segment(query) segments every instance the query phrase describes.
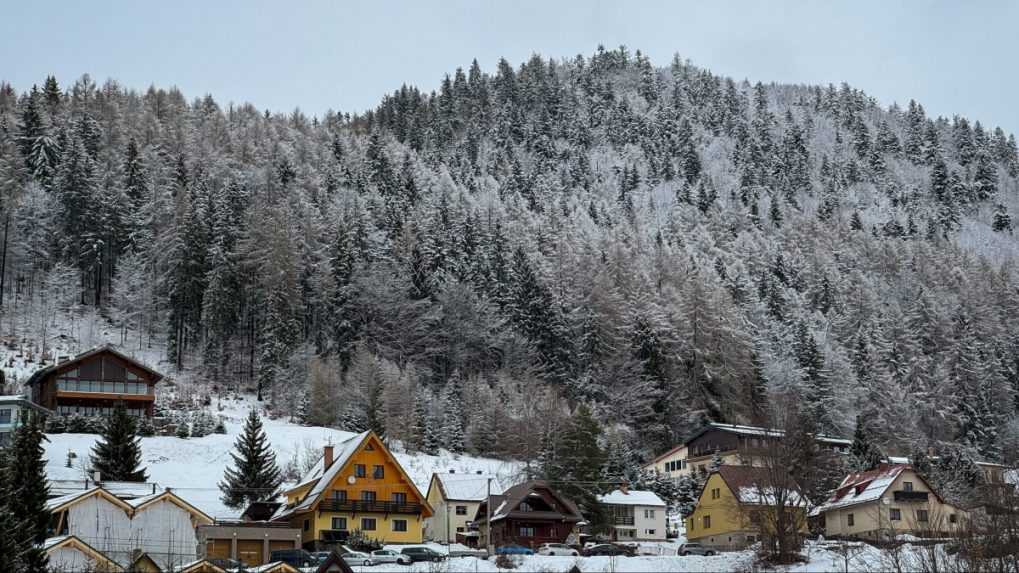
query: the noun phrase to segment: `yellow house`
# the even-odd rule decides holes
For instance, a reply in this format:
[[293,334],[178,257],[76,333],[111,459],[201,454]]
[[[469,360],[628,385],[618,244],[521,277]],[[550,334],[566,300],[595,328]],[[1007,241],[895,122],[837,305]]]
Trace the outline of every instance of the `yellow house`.
[[[686,519],[688,541],[700,543],[704,546],[719,549],[740,549],[760,540],[762,523],[768,523],[762,517],[764,512],[773,512],[777,510],[772,488],[767,487],[769,473],[764,468],[724,465],[709,475],[700,496],[695,511]],[[807,534],[806,502],[795,492],[786,492],[789,500],[785,505],[785,510],[793,512],[793,518],[802,534]]]
[[323,456],[298,485],[284,492],[288,503],[273,517],[273,521],[285,521],[302,531],[302,546],[312,549],[342,543],[353,532],[359,530],[366,536],[388,543],[422,543],[425,520],[433,514],[433,510],[405,471],[374,432],[368,431],[354,436],[335,446],[326,446]]
[[924,535],[950,535],[961,531],[968,515],[965,511],[947,502],[908,464],[883,464],[875,469],[849,474],[825,503],[814,510],[811,515],[823,516],[826,535],[868,538],[892,537],[904,533]]

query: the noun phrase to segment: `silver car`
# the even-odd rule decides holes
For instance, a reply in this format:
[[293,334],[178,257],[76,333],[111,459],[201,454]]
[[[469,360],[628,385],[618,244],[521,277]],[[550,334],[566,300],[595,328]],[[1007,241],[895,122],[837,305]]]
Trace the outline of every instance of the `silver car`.
[[709,549],[698,543],[686,543],[679,546],[678,555],[684,556],[691,555],[711,556],[716,555],[716,551]]
[[350,566],[371,566],[375,564],[370,555],[362,552],[353,551],[344,554],[340,557]]
[[401,565],[409,565],[413,562],[410,557],[402,554],[395,551],[382,549],[371,552],[371,560],[377,564],[388,564],[393,563]]

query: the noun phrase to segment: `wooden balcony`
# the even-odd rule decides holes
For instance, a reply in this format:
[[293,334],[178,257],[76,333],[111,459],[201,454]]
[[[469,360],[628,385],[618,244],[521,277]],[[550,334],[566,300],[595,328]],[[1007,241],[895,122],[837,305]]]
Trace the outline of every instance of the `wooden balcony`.
[[422,505],[417,503],[355,500],[341,500],[329,499],[319,503],[318,509],[319,513],[330,512],[375,513],[421,514],[423,510]]
[[929,492],[923,491],[912,491],[898,490],[893,492],[895,502],[917,502],[926,503],[928,500]]

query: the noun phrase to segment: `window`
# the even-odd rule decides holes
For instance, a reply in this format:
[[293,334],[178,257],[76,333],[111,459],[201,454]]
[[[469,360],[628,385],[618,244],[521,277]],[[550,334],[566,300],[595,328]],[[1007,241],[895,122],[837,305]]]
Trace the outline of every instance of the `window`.
[[373,479],[384,479],[384,466],[380,465],[373,465]]
[[398,492],[392,493],[392,501],[399,504],[404,504],[407,502],[407,498],[406,493]]
[[756,542],[756,537],[753,535],[748,535],[746,538],[747,543],[749,543],[751,544]]
[[652,510],[645,509],[644,511],[644,515],[645,519],[654,519],[655,517],[655,510],[651,509]]
[[645,528],[644,533],[646,536],[653,536],[656,534],[656,530],[654,529],[646,529]]
[[526,502],[521,502],[519,506],[519,510],[522,511],[526,512],[528,511],[532,511],[532,507],[525,501]]
[[854,514],[851,513],[847,515],[847,525],[851,527],[855,525],[854,518]]
[[929,522],[929,517],[928,510],[916,510],[917,522]]
[[465,532],[465,528],[463,527],[457,527],[456,530],[457,533],[461,533]]
[[303,523],[303,530],[305,531],[309,531],[310,529],[310,520],[305,519]]
[[392,531],[397,532],[407,532],[407,520],[403,519],[393,519],[392,522]]
[[8,408],[4,409],[0,409],[0,424],[9,424],[11,421],[11,416],[12,410]]
[[467,515],[467,506],[465,506],[459,505],[455,507],[455,511],[456,515]]
[[364,531],[372,531],[376,530],[376,518],[362,518],[361,523],[361,529]]
[[525,527],[523,526],[519,528],[519,537],[535,537],[535,529],[532,527]]
[[911,492],[914,491],[913,484],[913,482],[909,481],[904,481],[903,484],[903,490],[907,492]]
[[332,517],[332,530],[347,530],[347,519],[344,517]]
[[711,517],[710,515],[707,515],[703,516],[703,527],[708,530],[711,526]]
[[365,446],[364,450],[367,451],[374,451],[374,448],[372,444],[370,443],[369,443]]
[[953,524],[959,523],[958,522],[958,515],[953,513],[949,515],[949,522]]
[[719,499],[720,497],[720,488],[713,488],[711,491],[711,499]]
[[892,521],[901,521],[901,510],[897,508],[891,508],[889,511],[889,519]]
[[693,518],[688,519],[689,523],[688,529],[692,531],[695,529],[695,522]]
[[366,490],[361,492],[361,501],[372,502],[376,501],[376,491],[371,491]]
[[333,498],[335,501],[342,502],[347,500],[347,494],[346,490],[335,490],[331,493],[333,493]]
[[366,477],[366,466],[362,464],[355,464],[355,477],[362,478]]

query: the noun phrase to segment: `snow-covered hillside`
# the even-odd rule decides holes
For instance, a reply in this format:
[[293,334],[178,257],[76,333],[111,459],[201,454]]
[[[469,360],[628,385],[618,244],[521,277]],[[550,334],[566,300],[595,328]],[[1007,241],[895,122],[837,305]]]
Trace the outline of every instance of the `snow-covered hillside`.
[[[221,414],[224,418],[227,434],[213,434],[199,438],[184,439],[165,436],[142,438],[143,463],[148,472],[149,481],[171,489],[213,517],[223,518],[236,517],[240,512],[223,505],[217,485],[231,461],[230,453],[243,425],[243,418],[256,403],[252,400],[223,401]],[[281,419],[274,420],[266,418],[264,422],[265,431],[277,455],[278,462],[282,467],[296,457],[301,464],[309,456],[319,456],[325,444],[339,442],[349,437],[352,433],[328,428],[300,426]],[[394,453],[424,495],[433,472],[455,470],[459,472],[481,471],[494,474],[511,482],[520,468],[517,464],[491,459],[452,455],[444,452],[438,456],[405,453],[396,445]],[[47,471],[50,479],[84,480],[90,450],[99,436],[89,434],[51,434],[46,445]],[[69,469],[66,465],[69,451],[77,455]]]

